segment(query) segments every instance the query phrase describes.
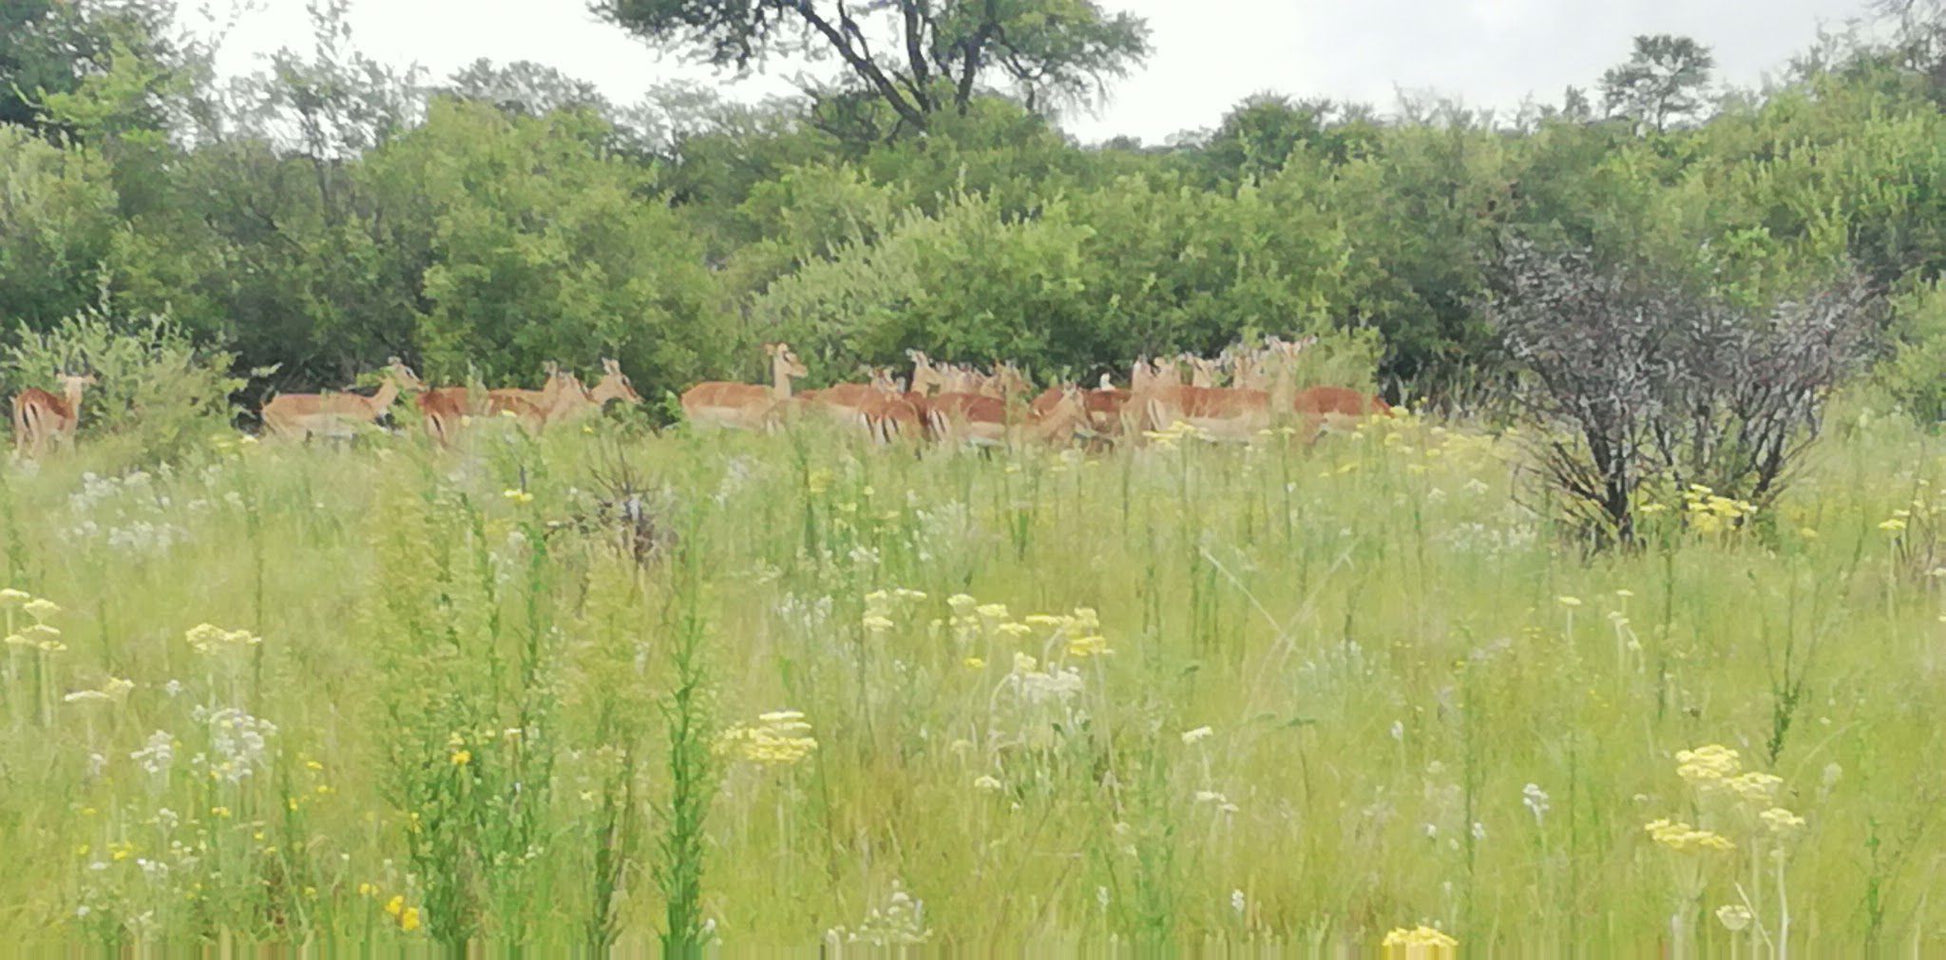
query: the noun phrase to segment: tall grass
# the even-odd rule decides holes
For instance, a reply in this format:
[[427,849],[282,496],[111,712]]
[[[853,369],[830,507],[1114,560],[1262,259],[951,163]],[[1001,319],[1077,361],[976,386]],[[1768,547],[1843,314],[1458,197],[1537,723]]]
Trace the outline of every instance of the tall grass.
[[[1389,929],[1428,924],[1474,948],[1603,945],[1772,955],[1815,945],[1937,946],[1939,765],[1946,575],[1932,559],[1946,471],[1932,440],[1894,419],[1846,417],[1778,509],[1735,523],[1686,523],[1682,501],[1656,515],[1644,550],[1585,559],[1524,509],[1508,440],[1408,418],[1293,447],[1211,448],[1190,438],[1091,458],[1039,449],[987,455],[866,450],[835,436],[523,436],[487,423],[456,453],[397,436],[333,450],[213,439],[168,467],[133,473],[100,449],[7,472],[0,509],[13,586],[60,609],[9,601],[0,774],[0,931],[13,942],[481,941],[639,950],[771,946],[1252,944],[1325,953],[1372,949]],[[1712,743],[1738,750],[1740,769],[1781,777],[1769,802],[1805,821],[1782,832],[1680,768],[1679,752]],[[1658,839],[1644,826],[1666,818],[1722,838],[1731,850]],[[599,479],[619,454],[645,482],[625,499]]]

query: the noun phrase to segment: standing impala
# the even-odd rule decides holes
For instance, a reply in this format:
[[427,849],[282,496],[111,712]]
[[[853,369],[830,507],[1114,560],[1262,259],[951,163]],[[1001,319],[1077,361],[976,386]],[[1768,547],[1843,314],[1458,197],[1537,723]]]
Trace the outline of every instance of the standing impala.
[[82,376],[63,374],[56,377],[64,393],[59,396],[37,387],[26,388],[14,397],[12,409],[17,451],[24,455],[38,457],[49,442],[71,446],[79,415],[83,389],[98,382],[93,374]]
[[543,389],[499,388],[477,392],[465,386],[431,388],[418,395],[415,401],[424,418],[427,431],[441,446],[450,445],[467,418],[488,415],[508,415],[516,418],[529,430],[543,429],[553,412],[573,394],[585,392],[577,379],[561,370],[555,362],[545,364],[547,379]]
[[547,408],[545,422],[549,424],[575,421],[600,411],[612,400],[619,400],[630,405],[640,405],[642,399],[615,360],[603,358],[604,375],[593,388],[585,388],[572,372],[562,375],[565,385],[551,406]]
[[307,439],[313,435],[347,437],[353,435],[360,426],[373,424],[384,415],[403,390],[424,391],[424,383],[396,357],[391,357],[384,371],[378,392],[369,397],[353,393],[305,394],[282,394],[264,404],[261,412],[266,429],[279,437]]
[[761,430],[774,425],[776,412],[791,400],[791,379],[807,376],[808,370],[787,344],[774,343],[763,346],[771,362],[772,385],[768,387],[736,382],[708,382],[697,384],[682,395],[681,402],[687,420],[701,427]]

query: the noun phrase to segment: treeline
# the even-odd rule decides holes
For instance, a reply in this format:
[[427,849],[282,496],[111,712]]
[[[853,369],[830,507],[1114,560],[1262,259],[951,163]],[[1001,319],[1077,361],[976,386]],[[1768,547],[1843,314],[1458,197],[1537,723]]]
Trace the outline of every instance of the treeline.
[[[1045,105],[1111,80],[1147,53],[1141,23],[1066,0],[1087,15],[1041,36],[1016,24],[916,24],[910,64],[857,63],[834,84],[786,101],[744,106],[675,87],[634,108],[610,104],[588,85],[533,64],[479,64],[443,81],[380,67],[350,46],[339,6],[319,5],[316,49],[281,53],[250,79],[217,82],[211,52],[158,3],[23,0],[0,11],[0,315],[11,341],[79,315],[168,319],[254,380],[245,393],[340,385],[398,354],[433,380],[535,384],[545,361],[615,357],[650,398],[706,377],[755,375],[761,340],[790,340],[822,383],[918,349],[943,358],[1018,360],[1042,377],[1123,372],[1138,355],[1215,350],[1252,335],[1321,333],[1389,393],[1450,398],[1495,385],[1508,369],[1482,308],[1498,253],[1510,237],[1656,263],[1754,308],[1786,300],[1857,271],[1893,295],[1886,377],[1905,403],[1934,418],[1946,403],[1946,117],[1946,49],[1936,14],[1908,7],[1885,39],[1823,37],[1762,92],[1713,87],[1708,50],[1677,37],[1639,37],[1628,60],[1553,104],[1495,117],[1442,102],[1408,102],[1386,117],[1366,107],[1261,94],[1233,107],[1216,127],[1157,146],[1126,140],[1080,146],[1046,117]],[[813,11],[818,5],[694,3],[597,5],[618,28],[732,63],[777,41],[772,21],[736,21],[734,10]],[[699,16],[659,21],[671,5]]]

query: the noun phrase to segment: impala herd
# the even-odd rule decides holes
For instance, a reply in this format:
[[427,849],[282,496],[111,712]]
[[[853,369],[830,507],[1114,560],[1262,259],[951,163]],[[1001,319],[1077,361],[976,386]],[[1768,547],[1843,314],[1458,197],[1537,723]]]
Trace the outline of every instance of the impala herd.
[[[1296,356],[1314,340],[1271,340],[1260,349],[1228,348],[1214,360],[1190,355],[1136,361],[1127,388],[1114,387],[1106,374],[1095,389],[1068,383],[1033,394],[1029,381],[1014,365],[1001,362],[985,373],[963,365],[936,363],[919,351],[908,351],[913,368],[909,383],[883,368],[872,370],[870,381],[795,392],[791,384],[809,371],[788,344],[765,345],[771,383],[702,382],[680,396],[685,417],[694,427],[768,431],[806,420],[826,420],[882,444],[931,440],[954,446],[1142,440],[1160,431],[1187,430],[1212,440],[1249,441],[1279,426],[1298,427],[1313,436],[1333,420],[1390,413],[1383,399],[1342,387],[1295,387]],[[429,436],[440,446],[449,446],[475,417],[508,416],[534,432],[594,415],[613,399],[632,405],[643,402],[615,360],[603,359],[603,376],[590,388],[575,374],[550,362],[542,389],[429,387],[395,356],[383,370],[376,393],[281,394],[261,406],[265,434],[278,438],[347,437],[380,421],[401,395],[411,396]],[[28,387],[12,399],[17,454],[36,458],[50,445],[72,445],[84,387],[98,382],[94,376],[58,375],[62,394]]]
[[1391,413],[1383,399],[1343,387],[1296,388],[1297,355],[1316,338],[1287,342],[1274,338],[1260,349],[1230,348],[1214,360],[1190,355],[1136,361],[1128,388],[1117,388],[1105,374],[1098,387],[1086,390],[1070,382],[1033,395],[1028,379],[1010,363],[996,363],[990,373],[935,362],[919,351],[908,351],[913,367],[909,385],[886,368],[872,369],[870,383],[844,383],[823,389],[793,392],[792,380],[807,376],[807,368],[786,343],[765,345],[772,373],[770,386],[732,382],[706,382],[691,388],[680,397],[686,418],[696,426],[770,431],[805,417],[827,419],[883,443],[926,438],[953,445],[996,445],[1030,440],[1063,443],[1074,439],[1135,441],[1182,425],[1209,439],[1247,442],[1279,426],[1301,427],[1312,435],[1335,419]]

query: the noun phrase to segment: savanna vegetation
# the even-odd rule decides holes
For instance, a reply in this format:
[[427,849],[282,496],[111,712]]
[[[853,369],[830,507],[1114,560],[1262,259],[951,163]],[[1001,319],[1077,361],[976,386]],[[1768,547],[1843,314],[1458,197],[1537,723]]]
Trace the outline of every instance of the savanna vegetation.
[[[361,56],[331,1],[314,6],[318,41],[236,81],[212,74],[216,33],[189,31],[165,3],[23,1],[0,11],[0,385],[80,400],[73,442],[28,449],[0,474],[6,641],[0,680],[0,931],[19,944],[495,944],[622,951],[935,945],[1070,949],[1251,944],[1305,951],[1567,949],[1570,945],[1783,957],[1792,949],[1937,949],[1939,684],[1946,386],[1946,10],[1918,1],[1873,8],[1872,30],[1816,38],[1762,90],[1715,84],[1708,48],[1685,37],[1618,38],[1618,63],[1555,102],[1494,116],[1431,100],[1378,109],[1264,93],[1166,144],[1074,142],[1059,115],[1140,64],[1155,40],[1140,20],[1076,0],[875,3],[601,0],[593,9],[620,31],[734,69],[809,46],[829,69],[794,99],[747,105],[676,87],[628,106],[545,66],[483,63],[436,81]],[[675,398],[699,380],[761,381],[780,341],[816,388],[925,352],[944,361],[1015,362],[1039,385],[1124,377],[1141,358],[1305,342],[1305,383],[1381,391],[1397,409],[1312,435],[1282,422],[1217,445],[1191,425],[1142,422],[1116,442],[912,446],[802,418],[770,433],[696,431]],[[648,402],[560,429],[482,415],[453,443],[426,434],[412,403],[351,443],[260,438],[265,401],[359,382],[388,398],[433,384],[555,389],[568,371],[630,383]]]

